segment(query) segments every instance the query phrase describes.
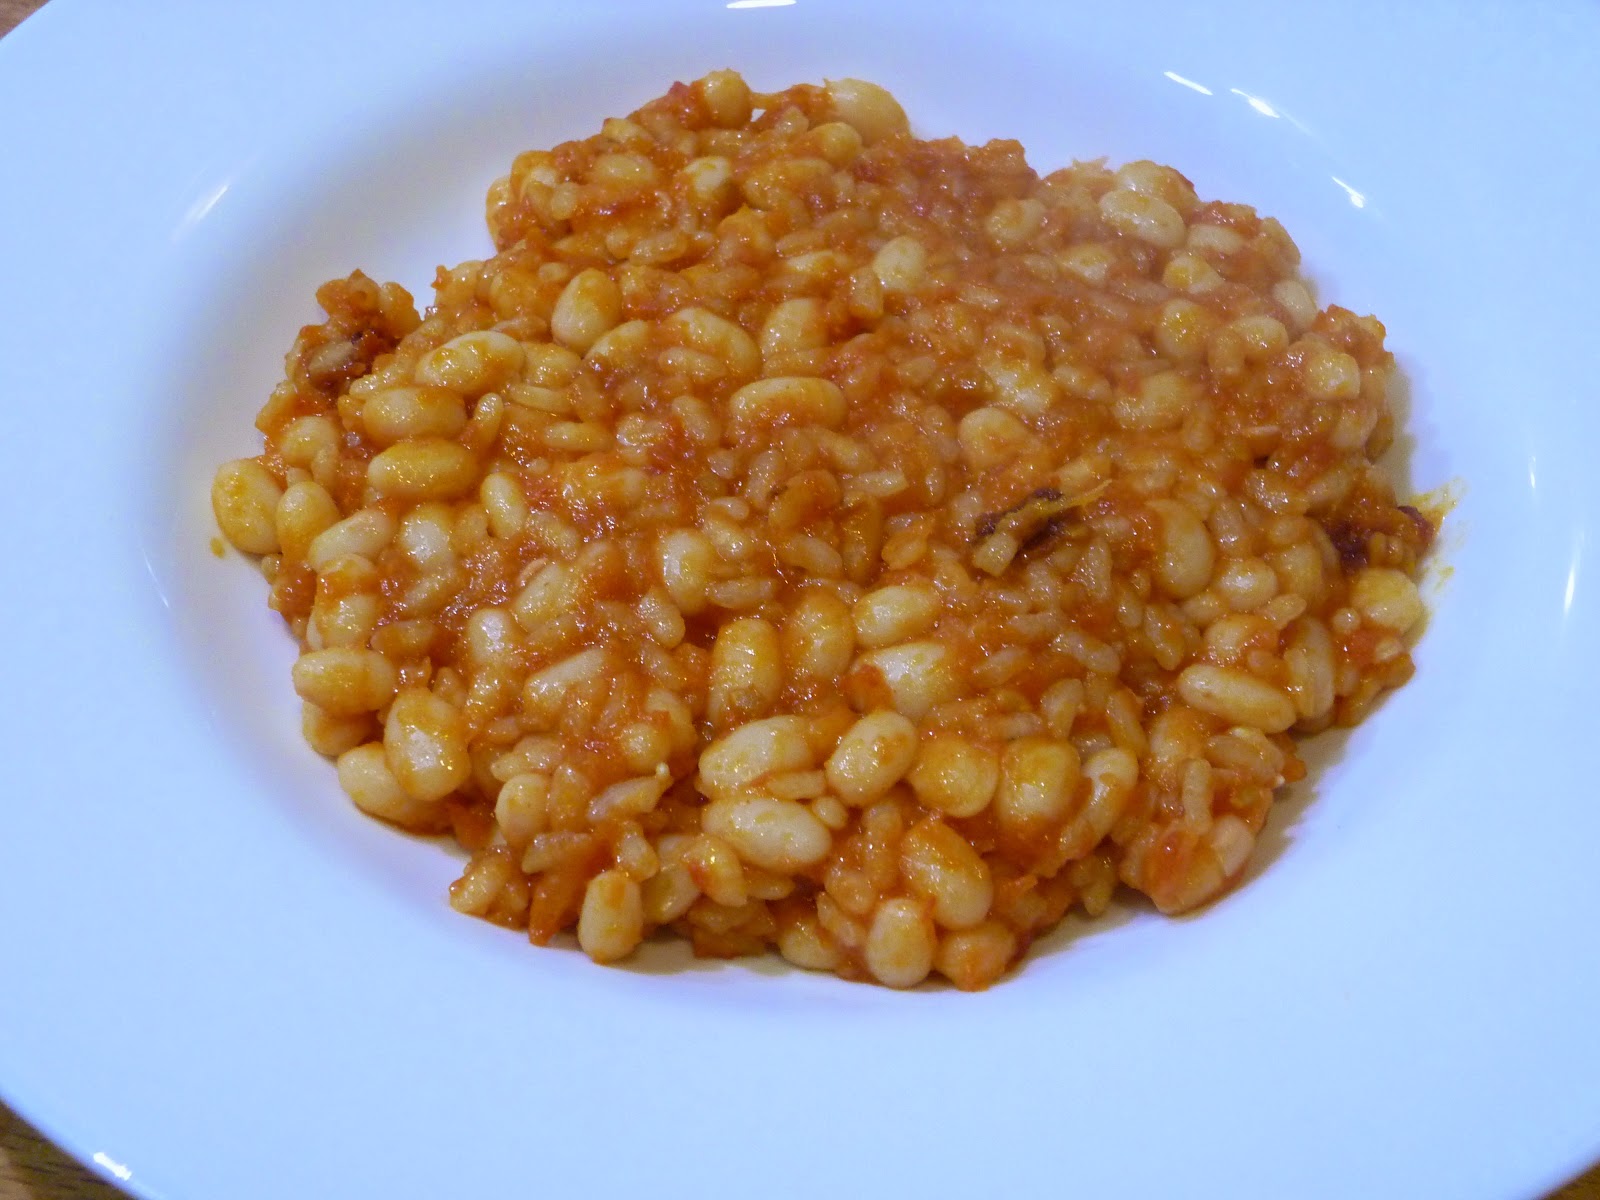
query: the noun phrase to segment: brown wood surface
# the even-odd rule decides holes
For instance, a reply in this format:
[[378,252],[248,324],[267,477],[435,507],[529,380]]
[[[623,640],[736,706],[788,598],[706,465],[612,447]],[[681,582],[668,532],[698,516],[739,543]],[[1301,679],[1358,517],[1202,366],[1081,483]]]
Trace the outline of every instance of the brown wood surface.
[[[0,1103],[0,1200],[127,1200],[124,1193],[106,1183],[53,1146],[9,1109]],[[1593,1171],[1552,1195],[1548,1200],[1600,1200],[1600,1166]],[[42,5],[41,0],[0,0],[0,37],[5,34]]]

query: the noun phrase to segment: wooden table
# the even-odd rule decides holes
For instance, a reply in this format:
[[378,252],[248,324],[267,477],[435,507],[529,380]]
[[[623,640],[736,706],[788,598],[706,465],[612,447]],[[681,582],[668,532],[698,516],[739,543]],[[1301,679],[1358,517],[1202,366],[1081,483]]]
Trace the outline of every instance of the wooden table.
[[[4,1105],[0,1103],[0,1200],[127,1200],[124,1193],[101,1180],[50,1144]],[[1600,1166],[1593,1171],[1552,1195],[1548,1200],[1600,1200]],[[43,0],[0,0],[0,37],[42,5]]]

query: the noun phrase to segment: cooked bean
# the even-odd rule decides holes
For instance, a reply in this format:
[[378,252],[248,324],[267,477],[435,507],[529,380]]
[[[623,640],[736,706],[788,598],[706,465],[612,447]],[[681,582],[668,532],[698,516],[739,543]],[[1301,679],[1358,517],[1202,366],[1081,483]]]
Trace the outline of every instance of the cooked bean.
[[935,968],[960,989],[978,990],[986,987],[1002,975],[1017,952],[1017,936],[1001,922],[988,921],[974,928],[950,933],[941,939],[935,958]]
[[595,876],[586,885],[576,933],[580,946],[594,961],[603,963],[616,961],[631,954],[641,941],[643,934],[643,908],[639,884],[620,871],[610,869]]
[[863,956],[867,968],[878,982],[890,987],[907,988],[922,982],[932,969],[936,940],[931,925],[919,902],[906,898],[886,900],[877,908],[867,933]]
[[1348,400],[1358,395],[1361,387],[1360,366],[1351,355],[1335,350],[1319,342],[1311,342],[1308,348],[1302,368],[1307,393],[1312,399],[1321,401]]
[[973,410],[963,417],[958,427],[958,438],[965,461],[973,470],[984,471],[1011,461],[1036,441],[1033,434],[1016,416],[1002,408],[984,406]]
[[869,592],[856,602],[852,613],[857,644],[865,647],[875,648],[911,640],[929,632],[937,620],[941,607],[939,596],[933,588],[923,585],[891,585]]
[[604,676],[611,664],[605,649],[595,647],[574,654],[528,676],[522,690],[522,710],[530,720],[545,723],[555,720],[573,689]]
[[916,641],[871,651],[860,656],[850,673],[850,681],[868,703],[884,702],[911,720],[920,720],[936,705],[953,698],[960,688],[951,652],[942,642]]
[[950,929],[967,929],[979,924],[988,914],[993,898],[993,883],[988,865],[967,840],[942,821],[931,819],[920,823],[908,833],[901,846],[900,869],[908,884],[932,905],[932,916],[940,925]]
[[415,501],[453,499],[473,490],[477,485],[479,468],[476,458],[466,448],[455,442],[437,438],[422,438],[396,444],[376,455],[368,465],[368,482],[380,496]]
[[706,794],[716,799],[734,798],[747,786],[769,775],[811,768],[815,762],[803,717],[777,716],[748,723],[707,747],[699,759],[699,780]]
[[927,254],[920,241],[908,236],[902,236],[893,239],[880,248],[872,262],[872,269],[886,292],[910,292],[916,288],[924,276]]
[[1293,724],[1296,718],[1294,704],[1283,690],[1241,670],[1199,663],[1186,667],[1178,679],[1177,686],[1180,696],[1191,706],[1237,724],[1258,728],[1268,732],[1280,732]]
[[502,784],[497,796],[494,813],[497,824],[513,847],[524,848],[533,837],[546,831],[549,820],[549,801],[550,779],[548,775],[537,772],[524,772],[510,777]]
[[303,653],[292,668],[295,689],[303,699],[336,716],[350,716],[374,711],[389,703],[395,694],[398,676],[394,667],[386,657],[373,651],[351,647],[335,647]]
[[831,833],[808,809],[796,802],[760,796],[714,800],[703,810],[702,825],[706,831],[727,841],[745,861],[768,870],[791,873],[813,865],[825,858],[831,846]]
[[1192,380],[1180,371],[1167,371],[1145,377],[1140,381],[1136,392],[1117,396],[1113,411],[1118,424],[1129,430],[1156,432],[1177,428],[1188,418],[1199,402],[1199,390]]
[[662,323],[662,330],[667,336],[717,360],[732,377],[743,380],[754,376],[761,367],[761,354],[752,338],[738,325],[704,308],[693,307],[680,310]]
[[393,517],[377,508],[361,509],[315,536],[305,552],[306,563],[314,570],[322,572],[333,560],[354,555],[373,561],[395,536],[399,526]]
[[406,439],[424,437],[454,438],[466,427],[468,419],[465,402],[461,394],[443,387],[401,387],[382,390],[369,396],[361,408],[362,423],[368,438],[382,448]]
[[409,793],[403,788],[390,768],[383,746],[374,741],[348,750],[338,757],[337,770],[340,786],[359,808],[370,815],[404,826],[412,826],[428,821],[435,815],[437,805]]
[[659,574],[672,600],[683,613],[693,615],[705,608],[717,561],[716,548],[700,531],[679,529],[666,533],[658,542]]
[[1323,717],[1331,711],[1336,697],[1335,687],[1336,669],[1333,641],[1325,625],[1315,618],[1303,618],[1290,625],[1284,659],[1289,678],[1289,690],[1300,718],[1308,721]]
[[800,597],[790,612],[782,633],[782,651],[785,663],[792,669],[816,679],[832,679],[843,673],[850,663],[854,652],[855,632],[850,610],[834,593],[818,589],[807,589]]
[[393,700],[384,728],[383,746],[389,767],[408,796],[424,801],[441,799],[465,783],[472,772],[465,724],[457,708],[420,687],[404,688]]
[[778,377],[758,380],[744,385],[734,394],[729,403],[730,418],[736,430],[746,434],[752,430],[814,425],[833,429],[843,420],[846,409],[845,399],[838,386],[826,379],[806,377]]
[[906,778],[920,801],[929,807],[953,817],[973,817],[989,805],[999,784],[1001,772],[1000,756],[991,750],[954,736],[942,736],[925,740]]
[[1183,244],[1186,232],[1183,217],[1167,202],[1156,196],[1124,189],[1115,189],[1104,194],[1098,203],[1101,216],[1114,231],[1164,249],[1173,249]]
[[1402,572],[1391,568],[1367,567],[1358,572],[1351,588],[1351,604],[1370,622],[1398,634],[1406,634],[1423,618],[1424,610],[1416,585],[1411,578]]
[[685,914],[701,894],[688,867],[679,861],[665,865],[654,875],[641,884],[641,903],[644,917],[651,925],[664,925],[676,920]]
[[278,547],[286,559],[292,562],[305,560],[315,539],[342,519],[338,505],[324,487],[312,480],[303,480],[292,484],[283,491],[275,509],[274,520]]
[[302,704],[302,733],[306,741],[318,753],[333,759],[370,740],[376,728],[373,718],[365,713],[348,716],[336,716],[310,702]]
[[683,852],[682,860],[698,890],[714,903],[730,908],[741,908],[748,901],[748,889],[744,866],[733,846],[721,837],[704,833],[693,839]]
[[730,70],[718,70],[710,73],[693,86],[714,122],[726,128],[736,127],[748,121],[752,113],[752,96],[747,84],[737,72]]
[[783,684],[783,671],[778,632],[770,623],[759,617],[733,619],[722,626],[712,647],[707,714],[712,723],[719,728],[729,728],[767,713],[778,698]]
[[996,815],[1002,828],[1028,834],[1042,827],[1065,820],[1072,808],[1074,793],[1080,777],[1079,755],[1071,743],[1039,738],[1024,738],[1011,743],[1004,754],[994,802]]
[[275,514],[284,490],[260,462],[242,459],[225,464],[217,473],[212,486],[211,497],[214,516],[223,533],[234,546],[245,553],[263,555],[276,552],[279,547]]
[[551,334],[559,343],[580,353],[589,349],[600,336],[617,325],[622,317],[622,296],[614,281],[602,271],[592,268],[580,272],[571,279],[559,297],[550,319]]
[[835,794],[848,803],[862,806],[883,795],[906,774],[917,754],[917,729],[908,719],[895,712],[879,711],[860,718],[844,735],[825,764],[826,779]]
[[828,81],[826,88],[834,117],[856,129],[868,145],[895,134],[906,132],[908,125],[906,115],[897,101],[882,87],[862,80],[846,78]]
[[703,210],[720,214],[728,210],[737,203],[737,192],[731,163],[725,156],[710,155],[697,158],[689,162],[679,171],[679,177],[693,202]]
[[288,466],[311,470],[321,458],[330,455],[337,456],[342,444],[342,431],[336,422],[324,415],[310,415],[296,418],[285,426],[278,440],[279,455]]
[[1161,549],[1155,563],[1155,577],[1169,594],[1181,600],[1201,591],[1210,580],[1215,560],[1215,550],[1204,524],[1192,510],[1177,500],[1159,500],[1151,502],[1150,507],[1158,515],[1161,531]]
[[506,384],[516,377],[524,362],[523,348],[516,339],[495,330],[478,330],[459,335],[426,355],[417,363],[415,382],[425,388],[438,387],[470,397],[480,396]]
[[838,948],[816,917],[799,912],[793,912],[781,917],[776,942],[780,954],[789,962],[804,969],[825,971],[836,969],[841,960]]
[[761,354],[768,360],[786,353],[816,349],[826,345],[828,336],[825,312],[821,303],[814,298],[797,298],[783,301],[775,306],[767,317],[760,334]]

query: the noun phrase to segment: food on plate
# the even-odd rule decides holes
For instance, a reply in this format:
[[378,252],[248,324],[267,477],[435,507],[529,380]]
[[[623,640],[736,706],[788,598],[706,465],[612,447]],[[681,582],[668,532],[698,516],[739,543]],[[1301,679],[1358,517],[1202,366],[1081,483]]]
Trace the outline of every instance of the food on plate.
[[1040,177],[1015,141],[918,140],[889,92],[853,79],[762,95],[725,70],[670,91],[588,139],[521,154],[487,193],[494,257],[438,270],[433,306],[420,316],[405,289],[355,273],[318,289],[327,322],[303,328],[257,421],[265,452],[221,467],[212,496],[222,533],[260,563],[302,653],[292,670],[306,737],[362,811],[410,830],[451,833],[471,854],[451,903],[544,942],[567,930],[595,961],[621,961],[659,930],[712,957],[776,950],[795,965],[905,988],[936,974],[967,990],[990,985],[1073,906],[1097,916],[1124,885],[1171,914],[1204,905],[1239,879],[1279,788],[1303,776],[1296,738],[1359,720],[1414,671],[1407,643],[1425,616],[1415,573],[1435,529],[1373,466],[1394,435],[1383,325],[1314,301],[1284,227],[1240,204],[1202,200],[1178,171],[1151,162],[1075,164]]

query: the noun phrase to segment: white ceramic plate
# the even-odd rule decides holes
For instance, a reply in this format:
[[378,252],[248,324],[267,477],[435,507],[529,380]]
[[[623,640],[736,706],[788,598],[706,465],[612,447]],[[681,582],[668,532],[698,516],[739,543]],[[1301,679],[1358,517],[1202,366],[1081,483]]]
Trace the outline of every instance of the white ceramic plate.
[[[8,645],[0,800],[0,1090],[50,1135],[139,1194],[176,1200],[301,1196],[1022,1194],[1500,1197],[1538,1192],[1600,1156],[1600,870],[1595,753],[1600,604],[1588,538],[1600,513],[1593,288],[1600,275],[1593,65],[1600,10],[1391,5],[985,6],[681,0],[607,9],[462,2],[103,5],[57,0],[0,45],[0,559]],[[455,862],[357,816],[299,738],[287,673],[293,649],[250,569],[209,554],[208,478],[215,463],[255,448],[250,422],[320,281],[358,266],[424,293],[434,265],[488,252],[481,197],[517,150],[585,133],[680,80],[726,64],[765,86],[854,74],[889,85],[923,133],[1018,136],[1041,168],[1101,155],[1175,163],[1209,196],[1248,202],[1286,222],[1324,299],[1381,315],[1410,384],[1411,477],[1419,489],[1456,484],[1416,679],[1342,743],[1276,817],[1253,882],[1199,917],[1068,928],[988,994],[894,993],[762,964],[696,964],[667,949],[618,971],[452,914],[442,899]]]

